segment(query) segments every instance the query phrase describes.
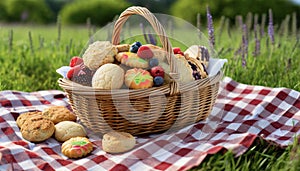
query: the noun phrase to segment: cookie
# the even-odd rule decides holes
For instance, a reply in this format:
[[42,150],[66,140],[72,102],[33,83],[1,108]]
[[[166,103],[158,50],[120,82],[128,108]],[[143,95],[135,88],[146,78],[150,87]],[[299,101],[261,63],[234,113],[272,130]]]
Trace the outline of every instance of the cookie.
[[[179,75],[179,82],[183,83],[187,83],[192,81],[195,80],[192,74],[193,74],[193,71],[190,66],[188,62],[185,58],[185,57],[179,54],[175,54],[174,57],[174,65],[177,67]],[[160,63],[160,66],[164,69],[165,73],[170,73],[170,68],[169,64],[165,63]]]
[[87,155],[93,150],[93,146],[91,142],[85,137],[73,137],[63,143],[61,149],[62,153],[69,158],[79,158],[83,157]]
[[45,118],[40,115],[36,115],[28,118],[26,120],[23,124],[21,128],[21,133],[24,139],[25,139],[32,142],[40,142],[45,140],[51,137],[53,134],[55,130],[55,128],[54,123],[50,120]]
[[137,68],[144,68],[144,69],[149,67],[148,61],[143,59],[138,56],[137,55],[136,53],[128,52],[122,52],[120,53],[119,53],[115,56],[117,61],[121,62],[120,63],[130,67]]
[[153,54],[153,58],[157,58],[159,61],[160,62],[167,62],[166,55],[167,57],[167,52],[162,48],[158,46],[151,44],[147,44],[143,46],[148,46],[151,50]]
[[81,125],[75,122],[69,121],[64,121],[57,123],[55,126],[55,131],[54,135],[56,139],[57,140],[62,142],[66,141],[71,138],[74,137],[84,137],[86,136],[86,132],[84,127]]
[[41,116],[42,114],[42,112],[38,111],[33,111],[35,112],[30,112],[24,113],[19,115],[16,121],[18,127],[21,128],[25,121],[30,117],[37,116]]
[[46,118],[51,120],[54,124],[56,124],[63,121],[76,121],[77,118],[75,114],[74,114],[64,106],[53,106],[46,109],[42,112],[42,116]]
[[126,71],[125,78],[125,85],[130,88],[133,89],[142,89],[149,88],[153,86],[153,78],[149,72],[145,70],[138,68],[134,68]]
[[133,149],[136,143],[136,141],[134,137],[130,134],[125,132],[120,132],[112,131],[114,132],[110,132],[104,135],[102,141],[102,149],[107,152],[110,153],[122,153],[130,150]]
[[95,72],[95,73],[92,79],[92,87],[96,88],[105,89],[119,89],[123,85],[124,79],[124,70],[119,66],[115,64],[106,64],[102,66]]
[[206,68],[208,67],[209,63],[210,55],[208,50],[205,46],[193,45],[189,47],[184,53],[184,54],[188,54],[189,57],[196,59],[202,63],[203,63]]
[[128,44],[122,44],[118,45],[115,45],[116,49],[117,49],[118,53],[123,52],[128,52],[130,48],[130,45]]
[[114,62],[114,57],[117,53],[117,48],[114,46],[108,41],[97,41],[88,46],[88,47],[84,53],[83,55],[83,59],[84,63],[89,69],[94,70],[98,69],[101,66],[107,63],[111,63]]
[[[179,81],[182,83],[187,83],[196,80],[206,78],[208,75],[206,71],[205,66],[199,61],[193,58],[190,58],[186,53],[184,57],[180,54],[175,54],[174,57],[174,63],[177,67],[179,75],[180,73]],[[168,64],[164,63],[160,63],[160,64],[165,71],[165,73],[170,73],[170,67]]]

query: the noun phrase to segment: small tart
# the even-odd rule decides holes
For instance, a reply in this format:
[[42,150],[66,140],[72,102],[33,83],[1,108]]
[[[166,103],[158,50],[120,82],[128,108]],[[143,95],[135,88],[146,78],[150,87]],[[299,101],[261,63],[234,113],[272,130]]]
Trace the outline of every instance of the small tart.
[[79,158],[83,157],[87,155],[93,150],[93,146],[91,142],[90,142],[88,138],[84,137],[73,137],[66,141],[62,144],[62,153],[66,156],[70,158]]

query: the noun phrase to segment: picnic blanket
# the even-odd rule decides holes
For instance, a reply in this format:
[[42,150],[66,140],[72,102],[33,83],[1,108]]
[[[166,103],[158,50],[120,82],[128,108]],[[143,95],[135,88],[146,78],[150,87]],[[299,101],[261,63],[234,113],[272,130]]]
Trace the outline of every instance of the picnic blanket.
[[200,164],[208,154],[214,154],[222,150],[231,150],[238,156],[244,153],[252,144],[257,137],[261,137],[280,146],[285,147],[293,142],[294,138],[300,133],[300,93],[291,89],[283,88],[271,88],[260,86],[254,86],[242,84],[235,81],[226,76],[221,83],[220,90],[216,103],[208,119],[194,124],[175,132],[171,132],[143,137],[137,137],[137,146],[132,150],[123,154],[109,154],[103,151],[101,147],[101,137],[88,130],[88,135],[94,146],[93,152],[89,155],[80,159],[69,159],[61,154],[61,144],[53,138],[37,144],[29,142],[23,139],[15,121],[19,115],[25,112],[39,110],[41,111],[51,105],[60,105],[69,106],[68,101],[63,91],[54,90],[33,92],[4,91],[0,92],[0,170],[95,170],[186,170]]

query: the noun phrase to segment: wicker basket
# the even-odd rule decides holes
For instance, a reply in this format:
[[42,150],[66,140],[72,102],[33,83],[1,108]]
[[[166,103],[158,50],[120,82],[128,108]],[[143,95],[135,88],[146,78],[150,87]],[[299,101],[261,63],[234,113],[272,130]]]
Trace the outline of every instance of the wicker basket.
[[167,58],[170,65],[171,74],[169,73],[172,79],[170,84],[158,87],[153,87],[148,89],[136,90],[127,89],[109,90],[104,90],[80,85],[69,80],[62,78],[58,80],[59,84],[66,92],[71,105],[75,113],[84,125],[93,131],[99,133],[106,133],[112,130],[122,131],[137,135],[163,132],[169,130],[176,130],[204,119],[209,115],[216,99],[219,87],[219,82],[222,77],[221,71],[216,75],[211,77],[190,82],[190,83],[181,84],[177,81],[179,77],[176,66],[173,63],[173,53],[171,45],[162,26],[151,12],[142,7],[128,7],[120,16],[116,22],[113,32],[112,43],[116,45],[119,44],[119,38],[122,26],[129,17],[136,14],[143,16],[152,26],[159,37],[163,47],[168,53]]

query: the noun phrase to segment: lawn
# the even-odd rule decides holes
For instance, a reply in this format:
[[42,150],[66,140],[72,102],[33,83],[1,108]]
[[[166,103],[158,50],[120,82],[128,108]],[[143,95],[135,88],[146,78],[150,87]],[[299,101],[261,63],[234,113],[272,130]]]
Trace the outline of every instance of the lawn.
[[[61,66],[67,65],[72,56],[79,55],[89,40],[89,35],[99,28],[92,28],[85,26],[69,26],[53,25],[43,26],[21,25],[0,25],[0,34],[1,38],[0,55],[0,90],[39,91],[37,90],[60,89],[56,81],[60,76],[54,71]],[[215,29],[215,37],[216,41],[215,48],[219,57],[229,59],[224,69],[224,75],[230,77],[239,82],[254,85],[259,85],[271,87],[285,87],[300,91],[300,81],[299,77],[300,69],[300,46],[299,39],[300,30],[289,27],[289,23],[285,23],[288,25],[275,26],[274,44],[270,38],[266,27],[263,32],[257,32],[257,38],[260,42],[260,52],[254,55],[256,43],[255,33],[252,27],[245,32],[240,26],[225,27],[227,26],[220,24]],[[280,148],[258,139],[254,144],[246,153],[239,157],[235,157],[233,153],[229,152],[220,153],[207,157],[203,163],[193,170],[300,170],[300,159],[299,161],[300,149],[296,143],[285,149]],[[206,36],[208,32],[204,30]]]

